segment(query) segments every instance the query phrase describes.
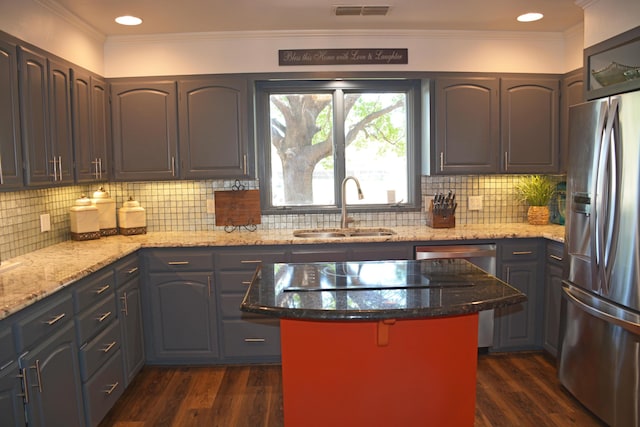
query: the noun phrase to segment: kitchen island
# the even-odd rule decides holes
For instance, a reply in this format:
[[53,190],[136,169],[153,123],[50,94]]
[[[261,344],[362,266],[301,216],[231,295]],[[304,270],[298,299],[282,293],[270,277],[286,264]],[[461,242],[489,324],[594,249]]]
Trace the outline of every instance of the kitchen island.
[[284,418],[286,426],[362,426],[366,425],[439,426],[472,426],[474,422],[477,345],[478,312],[522,302],[527,296],[464,260],[430,261],[383,261],[294,264],[266,264],[257,269],[241,306],[241,310],[280,318],[283,379]]

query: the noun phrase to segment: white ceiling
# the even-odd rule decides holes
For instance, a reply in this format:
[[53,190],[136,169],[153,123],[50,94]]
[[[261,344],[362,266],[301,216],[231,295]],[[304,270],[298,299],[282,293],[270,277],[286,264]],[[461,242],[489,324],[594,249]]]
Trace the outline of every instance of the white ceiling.
[[[571,0],[350,0],[38,0],[44,3],[61,6],[104,35],[139,35],[143,34],[236,31],[352,30],[478,30],[562,32],[582,22],[584,11]],[[333,11],[337,5],[390,5],[388,16],[334,16]],[[136,15],[143,19],[143,24],[137,27],[125,27],[114,23],[114,17],[125,14]],[[532,11],[542,12],[546,17],[541,21],[523,24],[516,21],[516,15]]]

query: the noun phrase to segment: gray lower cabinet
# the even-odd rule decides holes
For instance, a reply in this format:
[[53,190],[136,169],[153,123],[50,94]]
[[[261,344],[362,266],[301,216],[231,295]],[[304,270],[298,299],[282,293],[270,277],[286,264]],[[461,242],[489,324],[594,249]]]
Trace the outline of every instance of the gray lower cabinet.
[[555,242],[547,242],[546,247],[545,280],[544,295],[544,311],[543,348],[553,356],[557,356],[559,341],[560,317],[560,309],[562,294],[563,262],[563,256],[564,248],[563,244]]
[[520,239],[516,240],[502,241],[499,246],[499,274],[501,279],[527,295],[527,301],[522,303],[495,310],[494,344],[491,351],[523,350],[541,348],[541,337],[542,301],[543,294],[540,264],[544,250],[541,246],[542,242],[537,239]]
[[12,331],[8,324],[4,322],[0,322],[0,412],[3,426],[12,427],[25,427],[25,422],[23,401],[22,376],[18,364]]
[[179,178],[178,159],[177,98],[175,81],[161,80],[128,81],[114,81],[110,84],[111,96],[111,105],[114,176],[115,180],[172,180]]
[[145,359],[144,339],[142,309],[142,297],[141,293],[138,256],[135,254],[118,262],[115,268],[116,276],[116,290],[118,309],[118,316],[121,329],[121,335],[122,339],[121,348],[125,379],[125,388],[129,384],[144,365]]
[[280,340],[279,319],[259,315],[240,311],[240,305],[249,284],[258,266],[263,263],[286,262],[288,258],[287,250],[283,247],[257,249],[253,248],[216,248],[215,252],[216,272],[216,287],[219,294],[219,301],[221,324],[221,334],[222,352],[225,362],[274,362],[280,360]]
[[23,184],[22,154],[21,141],[18,81],[17,46],[13,41],[3,39],[0,34],[0,91],[1,95],[0,100],[0,190],[9,190],[22,188]]
[[250,175],[249,142],[250,129],[248,85],[246,77],[234,77],[211,76],[204,78],[178,80],[179,100],[179,120],[181,177],[186,179],[205,178],[245,178]]
[[147,361],[151,363],[179,364],[184,363],[211,363],[218,360],[219,354],[217,316],[214,283],[213,253],[208,249],[156,249],[145,252],[145,267],[149,273],[146,291],[149,296],[146,307],[149,314],[146,343]]
[[29,426],[51,426],[62,425],[72,427],[85,425],[81,378],[78,357],[78,349],[73,318],[73,303],[70,293],[62,292],[39,303],[20,313],[20,318],[15,321],[14,328],[20,358],[19,363],[28,394],[25,398],[25,408]]

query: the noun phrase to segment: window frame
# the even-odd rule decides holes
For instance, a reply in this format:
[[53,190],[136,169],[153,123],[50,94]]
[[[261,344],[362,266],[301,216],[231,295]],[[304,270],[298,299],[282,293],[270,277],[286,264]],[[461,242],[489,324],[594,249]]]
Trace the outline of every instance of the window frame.
[[341,209],[341,183],[345,176],[345,157],[344,134],[344,119],[341,104],[334,103],[333,117],[343,117],[341,121],[334,123],[334,161],[336,176],[334,187],[334,205],[272,206],[271,181],[271,154],[270,95],[282,93],[333,93],[334,99],[344,93],[364,91],[379,92],[405,92],[407,104],[407,173],[408,185],[407,192],[410,200],[395,204],[349,204],[349,212],[380,212],[419,211],[421,207],[421,100],[422,81],[418,79],[365,79],[280,80],[256,80],[255,85],[255,110],[257,163],[260,186],[261,209],[263,214],[326,214],[339,213]]

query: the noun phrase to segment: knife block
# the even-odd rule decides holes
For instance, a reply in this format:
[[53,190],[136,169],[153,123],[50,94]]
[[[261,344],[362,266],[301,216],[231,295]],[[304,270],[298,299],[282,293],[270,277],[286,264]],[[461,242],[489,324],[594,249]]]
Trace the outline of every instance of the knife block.
[[455,228],[455,215],[442,215],[434,213],[433,206],[433,201],[431,200],[428,208],[426,212],[426,223],[428,227],[435,228]]

